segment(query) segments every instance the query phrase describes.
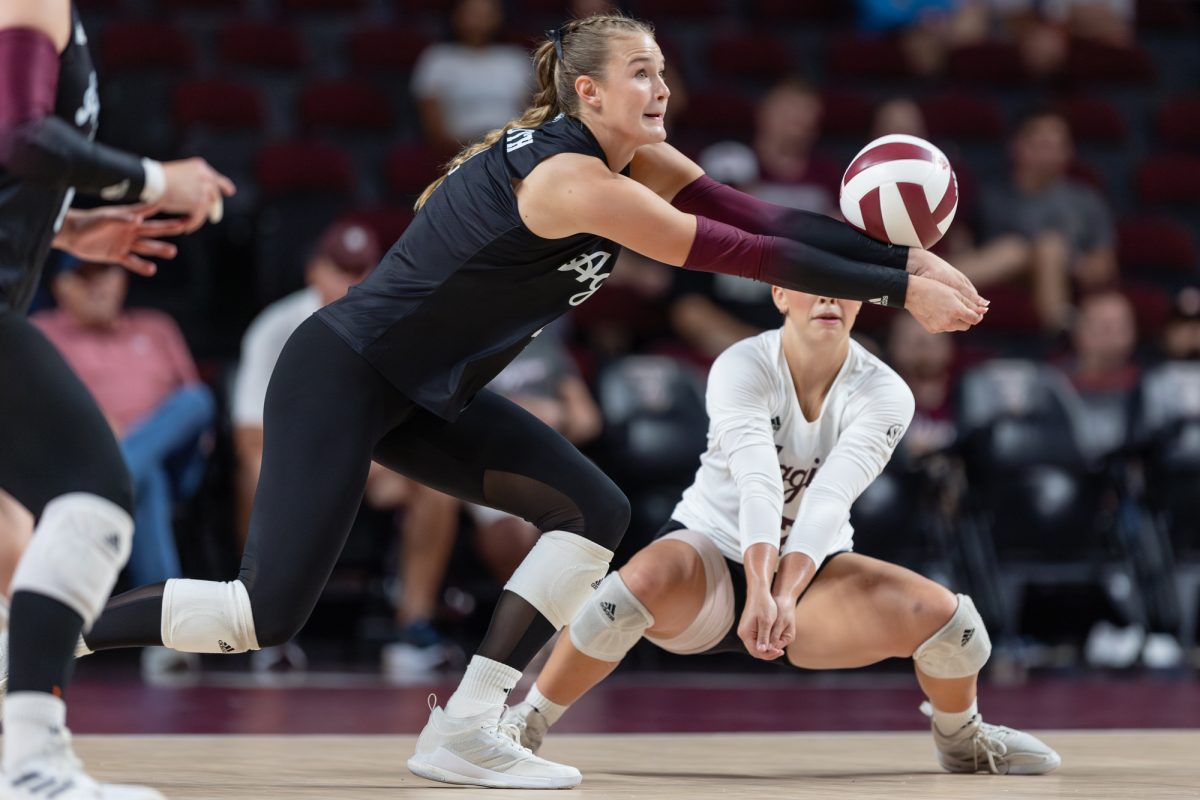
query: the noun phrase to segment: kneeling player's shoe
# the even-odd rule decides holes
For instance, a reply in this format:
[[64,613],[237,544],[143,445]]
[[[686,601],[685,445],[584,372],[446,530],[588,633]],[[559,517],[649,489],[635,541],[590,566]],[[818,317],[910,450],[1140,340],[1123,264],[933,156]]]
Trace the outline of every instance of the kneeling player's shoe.
[[936,725],[931,725],[940,765],[948,772],[957,773],[988,772],[994,774],[1033,775],[1048,773],[1060,767],[1061,759],[1057,752],[1031,734],[1003,726],[984,723],[977,713],[959,730],[949,735],[942,734]]
[[0,797],[4,800],[101,800],[166,800],[159,792],[147,787],[99,783],[84,772],[82,764],[72,751],[69,733],[64,730],[49,743],[46,749],[36,756],[19,765],[0,780]]
[[514,706],[506,708],[501,718],[501,724],[513,725],[519,733],[521,744],[536,754],[542,745],[549,728],[549,724],[544,715],[528,702],[522,702]]
[[579,784],[582,778],[577,769],[538,757],[520,743],[520,735],[516,727],[500,720],[501,708],[468,718],[455,718],[447,716],[441,707],[432,707],[429,720],[419,737],[415,754],[406,762],[409,770],[419,776],[440,782],[496,788],[535,789],[571,788]]

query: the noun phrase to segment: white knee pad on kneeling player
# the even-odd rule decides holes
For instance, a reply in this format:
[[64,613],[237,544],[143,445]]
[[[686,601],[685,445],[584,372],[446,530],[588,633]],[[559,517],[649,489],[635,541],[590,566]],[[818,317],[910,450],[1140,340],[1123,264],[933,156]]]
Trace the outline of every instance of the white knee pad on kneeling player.
[[575,647],[584,654],[601,661],[612,662],[620,661],[654,623],[654,618],[641,602],[631,593],[618,572],[614,572],[606,577],[570,623],[570,638]]
[[550,531],[543,534],[516,570],[504,588],[524,598],[558,629],[564,627],[575,615],[608,571],[613,552],[586,538],[564,531]]
[[239,580],[224,582],[175,579],[166,582],[162,606],[161,633],[164,646],[184,652],[230,654],[260,649],[257,640],[250,601],[244,584]]
[[958,594],[958,608],[949,621],[914,652],[913,659],[924,674],[936,678],[961,678],[976,674],[986,664],[991,652],[991,642],[983,621],[969,595]]
[[89,628],[107,601],[120,571],[128,559],[133,535],[133,520],[123,508],[100,496],[87,493],[70,493],[55,498],[45,506],[31,542],[19,562],[12,581],[12,591],[28,591],[52,598],[68,606],[83,618],[85,629]]

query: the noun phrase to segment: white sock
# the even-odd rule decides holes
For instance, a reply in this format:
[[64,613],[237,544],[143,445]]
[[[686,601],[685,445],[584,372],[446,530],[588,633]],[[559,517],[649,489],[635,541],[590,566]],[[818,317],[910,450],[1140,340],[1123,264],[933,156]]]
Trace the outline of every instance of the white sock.
[[457,689],[446,704],[445,713],[452,717],[472,717],[490,710],[496,710],[507,701],[509,693],[516,685],[522,675],[520,671],[506,665],[481,656],[473,656]]
[[933,721],[939,731],[944,735],[951,735],[958,731],[972,719],[978,712],[976,698],[965,711],[957,712],[943,712],[931,704]]
[[4,743],[3,766],[6,773],[15,774],[22,763],[44,750],[49,739],[60,735],[65,726],[66,708],[62,699],[48,693],[26,691],[9,694],[4,700]]
[[544,696],[540,691],[535,681],[524,700],[534,706],[546,719],[550,726],[555,724],[570,706],[555,703]]

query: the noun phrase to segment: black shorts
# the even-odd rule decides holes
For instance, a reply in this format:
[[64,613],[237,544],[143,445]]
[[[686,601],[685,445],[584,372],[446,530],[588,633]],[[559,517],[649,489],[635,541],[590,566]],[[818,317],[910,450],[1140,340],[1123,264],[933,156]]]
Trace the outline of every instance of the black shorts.
[[[725,561],[731,578],[734,597],[734,615],[732,625],[723,638],[712,647],[696,655],[703,655],[726,653],[746,653],[745,646],[737,635],[737,627],[745,607],[746,599],[746,578],[744,564],[725,557]],[[654,541],[676,531],[688,529],[688,525],[671,518],[654,536]],[[802,601],[804,596],[826,566],[836,557],[851,551],[843,550],[831,554],[819,565],[813,578],[797,600],[797,606]]]

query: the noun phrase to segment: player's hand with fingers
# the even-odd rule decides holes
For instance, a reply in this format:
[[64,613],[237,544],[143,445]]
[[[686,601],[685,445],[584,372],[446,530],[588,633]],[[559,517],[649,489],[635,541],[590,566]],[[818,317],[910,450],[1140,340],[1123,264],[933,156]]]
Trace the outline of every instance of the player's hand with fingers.
[[776,603],[767,591],[756,591],[748,594],[745,607],[736,632],[751,656],[763,660],[774,660],[784,654],[782,649],[772,644],[771,633],[778,614]]
[[981,322],[987,309],[976,304],[961,292],[939,281],[911,274],[909,278],[905,302],[905,307],[924,328],[932,333],[964,331]]
[[918,248],[910,248],[907,271],[912,275],[935,280],[959,291],[972,304],[978,308],[986,308],[990,302],[981,296],[972,282],[959,270],[934,253]]
[[160,209],[160,204],[138,204],[100,207],[88,210],[70,210],[59,235],[55,239],[55,246],[81,259],[92,262],[118,264],[136,273],[149,276],[156,272],[156,265],[147,258],[173,259],[177,251],[175,245],[162,239],[183,234],[186,230],[186,219],[150,220]]
[[187,222],[186,232],[190,233],[198,229],[207,221],[215,223],[220,221],[223,214],[223,198],[236,194],[236,188],[231,180],[214,169],[203,158],[189,158],[162,163],[165,186],[160,202],[164,211],[184,215]]

